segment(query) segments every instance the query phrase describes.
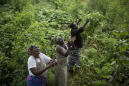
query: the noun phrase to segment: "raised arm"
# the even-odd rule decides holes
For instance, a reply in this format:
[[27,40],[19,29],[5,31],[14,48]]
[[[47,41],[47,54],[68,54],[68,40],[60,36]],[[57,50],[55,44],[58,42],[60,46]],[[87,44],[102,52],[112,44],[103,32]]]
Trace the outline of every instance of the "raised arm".
[[77,21],[77,25],[80,23],[81,19],[78,19]]
[[61,47],[58,45],[56,49],[56,53],[57,52],[62,55],[64,56],[68,56],[69,50],[65,49],[62,47]]
[[88,24],[89,20],[90,19],[86,20],[86,21],[82,27],[84,29],[87,24]]
[[75,34],[83,32],[84,29],[87,24],[88,24],[89,20],[90,19],[86,20],[86,21],[83,26],[76,30],[74,30],[72,31],[72,35],[76,35]]

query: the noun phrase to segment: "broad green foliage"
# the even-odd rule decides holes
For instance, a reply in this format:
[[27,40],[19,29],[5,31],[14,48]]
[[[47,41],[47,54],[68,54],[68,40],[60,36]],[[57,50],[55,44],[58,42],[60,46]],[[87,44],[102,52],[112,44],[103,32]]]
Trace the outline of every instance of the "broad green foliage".
[[9,2],[9,0],[2,0],[0,1],[0,5],[1,5],[5,4]]
[[69,29],[67,28],[69,24],[73,21],[73,16],[64,11],[60,10],[52,10],[40,9],[36,9],[39,11],[35,14],[37,15],[37,20],[44,23],[47,23],[47,25],[45,26],[50,27],[57,29]]
[[[1,44],[0,42],[1,49],[0,47],[1,53],[2,53],[0,59],[1,57],[0,62],[6,62],[4,63],[5,64],[1,63],[1,69],[5,69],[6,70],[1,70],[0,75],[4,75],[6,76],[2,76],[0,80],[2,81],[1,85],[3,86],[4,85],[19,86],[23,86],[27,83],[25,81],[28,73],[27,68],[27,62],[28,56],[26,50],[31,44],[34,44],[40,47],[41,51],[47,55],[51,57],[55,57],[55,45],[52,45],[51,39],[56,35],[61,35],[66,39],[68,40],[69,35],[65,35],[63,34],[68,34],[70,29],[67,28],[69,23],[72,22],[73,18],[71,15],[61,10],[54,11],[54,10],[41,9],[33,7],[32,5],[28,5],[28,7],[24,7],[24,10],[23,10],[19,12],[16,11],[15,13],[11,10],[6,12],[2,12],[0,15],[1,17],[0,27],[2,28],[0,32],[1,37],[0,40]],[[54,77],[53,72],[49,72],[53,75]],[[8,82],[5,81],[9,80],[8,81]],[[5,66],[8,65],[10,66]]]
[[[29,56],[25,50],[32,44],[39,46],[41,51],[52,58],[56,57],[55,48],[54,37],[61,34],[65,41],[66,42],[70,40],[70,28],[67,28],[71,23],[80,18],[83,20],[79,26],[83,25],[86,20],[87,19],[91,20],[90,21],[84,30],[82,34],[84,41],[84,45],[82,49],[81,58],[81,67],[79,73],[75,75],[71,83],[72,86],[129,86],[129,79],[128,81],[129,74],[129,40],[129,11],[126,11],[129,9],[128,0],[1,0],[0,3],[0,62],[0,82],[1,80],[0,86],[26,86],[26,78],[28,74],[27,67],[27,61]],[[48,86],[54,86],[54,67],[48,71]]]
[[[94,13],[90,13],[86,15],[86,19],[89,19],[89,23],[86,28],[83,34],[84,39],[85,38],[89,35],[91,35],[89,36],[93,35],[96,29],[102,29],[100,28],[99,28],[101,24],[101,23],[104,19],[104,16],[98,12],[92,12]],[[98,26],[99,26],[99,27],[98,28]]]

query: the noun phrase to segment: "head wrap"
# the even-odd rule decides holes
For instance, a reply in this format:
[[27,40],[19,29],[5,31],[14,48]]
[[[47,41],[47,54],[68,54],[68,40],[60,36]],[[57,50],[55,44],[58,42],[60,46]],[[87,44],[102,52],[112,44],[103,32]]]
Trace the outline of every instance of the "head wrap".
[[53,41],[58,44],[61,40],[63,40],[62,36],[60,35],[55,36],[53,37]]

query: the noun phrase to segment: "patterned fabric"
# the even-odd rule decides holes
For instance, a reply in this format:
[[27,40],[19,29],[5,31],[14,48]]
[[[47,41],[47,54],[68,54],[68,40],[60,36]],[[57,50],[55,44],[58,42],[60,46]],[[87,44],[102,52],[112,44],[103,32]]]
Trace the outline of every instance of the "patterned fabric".
[[27,80],[27,86],[46,86],[46,76],[45,76],[41,78],[42,77],[32,76],[28,75]]
[[69,71],[73,71],[73,67],[75,66],[77,70],[79,68],[80,64],[80,48],[76,48],[72,50],[71,50],[68,56],[68,69]]

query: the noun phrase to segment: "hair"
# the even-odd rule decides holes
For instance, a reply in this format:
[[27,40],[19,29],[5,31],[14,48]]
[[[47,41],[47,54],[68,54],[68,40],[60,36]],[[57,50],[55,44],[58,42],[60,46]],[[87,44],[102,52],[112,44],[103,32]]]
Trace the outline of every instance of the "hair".
[[32,55],[32,54],[35,48],[36,49],[40,49],[36,46],[34,45],[31,45],[27,50],[28,54],[31,55]]
[[75,24],[77,23],[73,22],[68,26],[72,29],[76,28],[75,27]]
[[63,40],[62,36],[57,36],[56,41],[57,44],[60,44],[60,41]]
[[71,28],[75,27],[74,26],[74,23],[72,23],[68,26]]

